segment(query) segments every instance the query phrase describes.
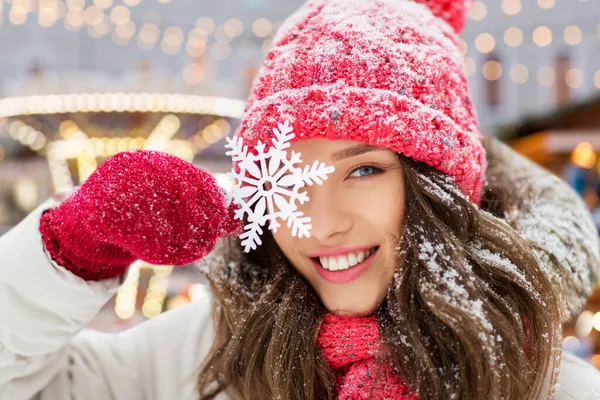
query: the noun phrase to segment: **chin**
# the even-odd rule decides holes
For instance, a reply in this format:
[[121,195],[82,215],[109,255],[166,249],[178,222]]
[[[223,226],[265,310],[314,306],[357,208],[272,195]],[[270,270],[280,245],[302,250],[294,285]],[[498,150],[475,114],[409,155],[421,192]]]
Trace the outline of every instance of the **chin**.
[[373,300],[367,303],[363,302],[360,304],[354,304],[350,303],[342,304],[338,301],[329,302],[322,300],[322,301],[326,308],[330,313],[342,316],[350,316],[361,317],[373,314],[379,307],[383,299],[379,300],[380,301]]

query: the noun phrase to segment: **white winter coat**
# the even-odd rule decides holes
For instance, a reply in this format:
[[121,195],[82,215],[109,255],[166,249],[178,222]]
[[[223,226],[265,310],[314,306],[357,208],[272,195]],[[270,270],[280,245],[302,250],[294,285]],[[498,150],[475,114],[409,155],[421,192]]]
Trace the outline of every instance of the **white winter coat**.
[[[118,289],[119,281],[87,282],[73,275],[50,260],[44,249],[38,229],[41,211],[55,205],[49,202],[41,206],[16,227],[0,239],[0,400],[190,400],[196,398],[195,387],[197,368],[207,353],[212,343],[213,332],[209,290],[200,300],[161,315],[123,333],[108,334],[85,330],[85,326]],[[600,374],[587,363],[565,354],[561,365],[559,399],[600,399]],[[227,399],[224,394],[217,399]]]

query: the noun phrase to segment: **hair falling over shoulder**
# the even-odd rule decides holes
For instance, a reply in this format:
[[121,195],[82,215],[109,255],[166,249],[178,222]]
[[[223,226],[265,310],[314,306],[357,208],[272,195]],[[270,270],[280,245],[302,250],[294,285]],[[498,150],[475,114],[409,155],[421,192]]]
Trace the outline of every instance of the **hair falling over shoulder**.
[[[398,249],[396,272],[386,298],[377,313],[381,343],[401,377],[425,400],[544,399],[556,381],[560,356],[561,320],[556,295],[527,243],[518,233],[499,218],[470,202],[447,176],[421,163],[402,157],[406,188],[406,204],[404,230]],[[289,264],[267,230],[257,251],[244,255],[236,237],[224,240],[207,262],[204,272],[212,287],[215,338],[211,351],[199,371],[197,387],[202,400],[212,399],[222,392],[239,399],[280,399],[285,400],[334,399],[334,375],[315,345],[320,322],[326,311],[312,288]],[[483,208],[498,208],[495,199],[483,197]]]

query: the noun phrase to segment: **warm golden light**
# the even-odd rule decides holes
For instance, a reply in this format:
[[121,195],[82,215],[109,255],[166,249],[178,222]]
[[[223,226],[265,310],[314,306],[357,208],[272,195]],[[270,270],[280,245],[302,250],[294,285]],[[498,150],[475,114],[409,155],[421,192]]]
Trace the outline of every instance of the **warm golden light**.
[[555,0],[538,0],[537,2],[540,8],[545,9],[549,9],[554,7],[555,5]]
[[581,70],[576,68],[572,68],[567,71],[565,77],[566,84],[571,88],[575,89],[581,87],[583,83],[583,74]]
[[[582,142],[576,146],[572,153],[571,158],[572,163],[579,167],[586,168],[592,168],[596,163],[596,155],[593,148],[591,144],[586,142]],[[594,317],[593,321],[594,327],[599,326],[596,329],[600,331],[600,313],[597,313]]]
[[495,46],[495,39],[491,34],[487,33],[479,34],[475,40],[475,46],[479,52],[484,53],[488,53],[494,50]]
[[528,81],[529,75],[529,71],[527,67],[525,65],[521,64],[516,64],[514,65],[513,65],[510,71],[510,78],[514,83],[518,84],[522,84]]
[[499,62],[494,60],[490,60],[485,63],[482,68],[482,74],[486,79],[491,81],[495,81],[501,78],[502,74],[502,66]]
[[550,45],[552,42],[552,32],[549,27],[545,26],[540,26],[535,29],[533,33],[533,40],[538,46],[543,47]]
[[511,27],[507,29],[506,30],[504,34],[504,40],[507,45],[511,47],[516,47],[520,46],[523,42],[523,34],[521,30],[517,27]]
[[518,14],[521,10],[521,1],[519,0],[502,0],[501,7],[505,14],[510,15],[514,15]]
[[566,27],[564,33],[564,37],[565,43],[570,44],[568,45],[574,46],[580,44],[582,40],[582,33],[581,29],[577,26],[576,25],[573,25]]
[[236,18],[231,18],[226,21],[224,25],[224,29],[227,35],[231,37],[236,37],[242,34],[244,29],[244,25],[242,21],[240,19]]
[[591,332],[593,328],[592,320],[594,315],[592,311],[586,310],[581,313],[578,317],[576,321],[575,330],[577,337],[583,337],[588,336]]
[[266,37],[271,34],[271,33],[273,29],[272,25],[270,21],[264,18],[260,18],[256,20],[255,20],[252,27],[253,33],[257,36],[262,38]]
[[214,32],[215,28],[215,24],[213,20],[209,17],[205,16],[200,18],[196,21],[196,27],[201,29],[208,34],[210,34]]

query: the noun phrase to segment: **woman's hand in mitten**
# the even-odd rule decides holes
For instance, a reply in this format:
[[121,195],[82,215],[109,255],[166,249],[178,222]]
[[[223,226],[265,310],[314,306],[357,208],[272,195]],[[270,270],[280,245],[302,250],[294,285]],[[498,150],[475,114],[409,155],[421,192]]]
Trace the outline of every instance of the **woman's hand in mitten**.
[[234,204],[227,206],[225,195],[210,174],[177,157],[161,152],[140,150],[120,153],[105,161],[80,188],[58,207],[45,212],[41,218],[40,229],[46,248],[55,262],[86,280],[101,280],[121,275],[131,263],[138,259],[157,265],[183,265],[202,258],[212,250],[217,239],[237,231],[239,224],[234,219]]

